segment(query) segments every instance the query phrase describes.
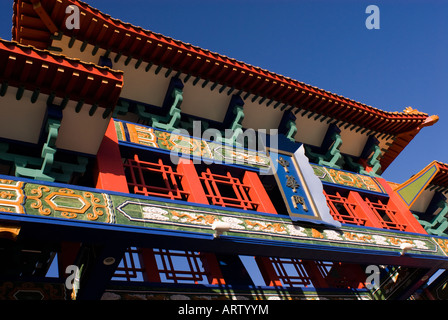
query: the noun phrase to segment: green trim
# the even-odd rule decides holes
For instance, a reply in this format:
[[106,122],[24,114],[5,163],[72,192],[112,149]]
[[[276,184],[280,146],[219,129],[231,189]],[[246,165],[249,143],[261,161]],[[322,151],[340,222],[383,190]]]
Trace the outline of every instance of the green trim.
[[[182,89],[178,88],[174,88],[172,94],[174,100],[167,115],[163,116],[154,115],[145,111],[145,105],[137,104],[137,115],[142,119],[148,121],[152,124],[152,127],[165,130],[172,131],[178,128],[179,123],[181,118],[181,111],[180,107],[183,100],[183,93]],[[116,111],[118,112],[122,110]]]
[[343,156],[340,152],[339,148],[340,148],[342,144],[342,140],[341,135],[336,132],[332,134],[331,139],[333,142],[329,149],[323,154],[319,154],[312,151],[310,147],[305,146],[306,151],[306,155],[312,159],[319,164],[322,165],[334,168],[342,169],[344,161]]
[[448,236],[447,228],[448,230],[448,221],[446,217],[448,213],[448,204],[445,200],[441,200],[437,205],[438,208],[441,208],[441,211],[429,222],[424,220],[420,220],[418,216],[414,215],[418,220],[419,222],[429,234],[441,236]]
[[294,121],[290,119],[286,124],[287,131],[285,135],[287,139],[288,139],[293,142],[295,142],[295,136],[298,130],[296,125],[295,121]]
[[234,115],[234,117],[228,129],[230,129],[233,133],[231,137],[229,138],[224,137],[227,135],[222,135],[220,140],[216,142],[221,142],[225,144],[233,145],[238,146],[242,146],[242,144],[239,140],[238,138],[240,137],[243,132],[242,127],[242,123],[244,119],[244,114],[243,105],[235,105],[233,108],[232,112]]
[[129,111],[129,104],[128,102],[121,99],[119,99],[117,104],[114,109],[113,113],[113,117],[117,117],[119,115],[126,115]]

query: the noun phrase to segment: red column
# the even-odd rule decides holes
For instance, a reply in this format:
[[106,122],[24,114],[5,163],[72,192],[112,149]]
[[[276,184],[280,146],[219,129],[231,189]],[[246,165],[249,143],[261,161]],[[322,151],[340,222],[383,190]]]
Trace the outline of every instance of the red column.
[[143,264],[144,270],[143,276],[145,281],[154,282],[161,282],[161,281],[153,249],[151,248],[141,248],[140,251],[139,258],[141,263]]
[[121,158],[118,142],[113,119],[111,119],[96,157],[96,171],[97,175],[96,180],[96,188],[127,193],[129,192]]
[[282,284],[279,278],[276,273],[274,268],[271,262],[268,257],[266,257],[256,256],[255,259],[261,274],[267,286],[273,286],[282,287]]
[[211,285],[223,285],[225,284],[225,280],[219,267],[219,264],[215,254],[213,253],[202,253],[201,251],[200,255],[203,266],[206,271],[207,271],[208,275],[208,280]]
[[209,204],[208,200],[204,191],[197,172],[195,167],[192,161],[188,159],[183,158],[179,158],[179,162],[177,168],[177,172],[183,175],[181,182],[183,190],[189,193],[188,202],[194,202],[204,204]]
[[426,234],[428,234],[413,215],[399,195],[395,192],[393,190],[386,180],[382,178],[376,178],[378,182],[382,185],[385,190],[389,195],[390,199],[388,203],[388,206],[395,210],[399,213],[399,217],[397,217],[400,223],[406,224],[408,227],[405,231]]
[[328,288],[329,286],[326,280],[322,275],[315,261],[307,260],[302,260],[302,263],[306,270],[308,275],[311,280],[312,283],[315,288]]
[[350,191],[348,198],[349,201],[356,204],[355,213],[360,217],[367,219],[366,224],[366,226],[381,228],[383,228],[381,224],[375,214],[369,207],[362,198],[359,194],[358,192]]
[[249,195],[252,201],[257,202],[259,205],[256,211],[263,212],[277,214],[277,212],[268,195],[257,173],[252,171],[245,171],[243,179],[243,184],[250,186]]
[[[209,202],[204,191],[203,187],[196,169],[193,163],[190,159],[183,158],[179,158],[177,169],[177,172],[183,175],[181,182],[183,190],[189,193],[188,201],[209,205]],[[225,280],[220,269],[215,253],[207,253],[201,252],[200,255],[203,266],[207,273],[209,283],[213,285],[221,285],[225,284]]]
[[351,288],[360,289],[365,287],[366,275],[364,271],[360,265],[350,263],[334,262],[333,266],[326,277],[326,281],[330,287],[341,288]]
[[60,252],[58,252],[58,266],[60,278],[65,278],[69,276],[70,275],[65,273],[66,268],[70,265],[74,265],[81,246],[81,243],[73,242],[61,242],[60,247]]

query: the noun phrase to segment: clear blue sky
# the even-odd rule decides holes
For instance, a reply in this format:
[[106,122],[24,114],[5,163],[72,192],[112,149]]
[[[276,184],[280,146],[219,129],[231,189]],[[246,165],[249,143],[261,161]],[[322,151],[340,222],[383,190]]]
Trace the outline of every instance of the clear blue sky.
[[[405,107],[410,106],[426,113],[440,115],[440,120],[435,126],[423,129],[405,150],[386,171],[383,176],[391,181],[403,182],[434,159],[448,163],[447,133],[448,115],[448,0],[368,1],[360,0],[344,1],[232,0],[155,1],[147,0],[85,0],[91,5],[114,17],[133,24],[269,70],[387,111],[402,111]],[[11,40],[12,0],[0,0],[0,37]],[[366,15],[365,10],[372,3],[380,8],[380,30],[368,30],[365,26]]]

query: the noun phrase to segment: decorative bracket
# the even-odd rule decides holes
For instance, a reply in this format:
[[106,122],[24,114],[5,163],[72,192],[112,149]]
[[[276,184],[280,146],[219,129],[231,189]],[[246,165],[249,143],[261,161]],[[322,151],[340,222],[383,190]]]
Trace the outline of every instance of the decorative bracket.
[[318,163],[318,164],[340,169],[341,169],[344,163],[343,156],[339,150],[342,144],[342,139],[340,134],[341,130],[334,124],[330,124],[321,147],[315,152],[314,152],[312,148],[308,146],[305,147],[306,151],[306,155]]
[[426,210],[426,213],[413,213],[414,216],[429,234],[440,236],[446,236],[448,233],[448,222],[447,218],[448,210],[448,205],[446,196],[441,192],[435,192],[435,193],[431,201]]
[[280,122],[279,129],[279,133],[285,135],[286,138],[293,142],[295,142],[295,134],[296,134],[298,130],[295,122],[296,120],[296,116],[290,111],[286,111],[283,115],[283,116]]
[[8,151],[9,145],[5,143],[0,143],[0,159],[14,162],[15,166],[15,175],[18,177],[29,177],[34,179],[53,182],[55,181],[68,183],[74,172],[85,172],[88,161],[86,157],[77,156],[77,164],[55,161],[55,155],[57,151],[56,146],[56,142],[58,135],[62,117],[61,113],[52,106],[48,106],[49,116],[46,125],[46,132],[47,134],[46,141],[43,145],[41,153],[41,158],[10,153]]
[[151,123],[151,126],[157,128],[166,130],[171,131],[175,130],[178,126],[181,116],[181,111],[180,107],[183,100],[183,85],[182,81],[178,78],[172,78],[168,88],[166,96],[162,107],[162,111],[165,114],[159,115],[147,112],[145,106],[137,103],[136,109],[138,116],[142,119]]
[[[244,142],[239,140],[239,138],[243,132],[242,127],[242,123],[244,119],[244,112],[243,108],[244,106],[244,102],[239,95],[233,95],[230,102],[226,115],[223,122],[224,127],[226,128],[224,134],[219,142],[226,144],[238,146],[243,146]],[[233,133],[230,136],[225,133],[229,132],[229,131]]]
[[379,177],[378,171],[381,170],[381,164],[378,158],[381,156],[381,149],[379,146],[379,141],[373,136],[369,136],[364,148],[359,157],[354,157],[347,155],[344,158],[347,163],[349,167],[358,173],[372,176],[373,177]]

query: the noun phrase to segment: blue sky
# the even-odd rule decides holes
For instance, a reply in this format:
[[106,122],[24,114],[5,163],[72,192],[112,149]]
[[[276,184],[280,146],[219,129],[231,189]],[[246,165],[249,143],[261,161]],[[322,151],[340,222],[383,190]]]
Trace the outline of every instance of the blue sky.
[[[348,1],[234,0],[153,1],[149,0],[85,0],[91,5],[114,17],[133,24],[269,70],[387,111],[402,111],[405,107],[410,106],[426,113],[439,115],[440,119],[435,126],[423,129],[405,150],[386,171],[383,176],[391,181],[402,182],[434,160],[448,162],[448,151],[446,139],[448,115],[447,103],[448,99],[448,0],[369,1],[359,0]],[[12,0],[2,0],[0,6],[0,37],[11,40]],[[366,7],[372,3],[380,8],[380,30],[369,30],[365,27]]]

